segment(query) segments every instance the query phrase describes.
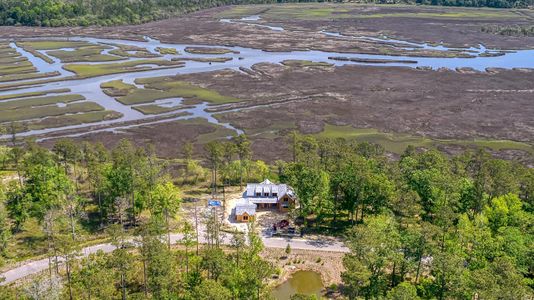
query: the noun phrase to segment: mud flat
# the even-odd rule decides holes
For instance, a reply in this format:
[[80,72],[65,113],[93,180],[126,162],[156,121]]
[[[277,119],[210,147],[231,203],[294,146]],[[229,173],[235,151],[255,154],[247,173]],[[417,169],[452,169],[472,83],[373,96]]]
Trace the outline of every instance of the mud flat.
[[364,63],[385,64],[392,63],[411,64],[417,64],[417,60],[403,60],[383,59],[362,58],[335,57],[330,57],[328,58],[333,60],[340,61],[348,61],[360,63]]
[[[515,24],[529,22],[530,12],[499,10],[390,6],[310,4],[248,7],[238,13],[230,7],[207,10],[180,18],[140,25],[109,28],[7,28],[0,35],[14,39],[26,37],[20,44],[35,50],[33,54],[4,43],[0,50],[7,56],[1,59],[14,65],[1,69],[8,76],[21,65],[29,76],[40,76],[51,70],[60,74],[51,79],[19,79],[0,85],[2,89],[20,89],[0,92],[0,98],[14,93],[35,95],[45,90],[68,89],[100,105],[98,113],[113,112],[117,118],[106,118],[92,124],[58,126],[51,130],[42,129],[24,133],[44,139],[72,134],[80,139],[131,137],[136,141],[158,143],[169,138],[167,130],[172,130],[177,142],[187,138],[199,143],[245,131],[253,140],[253,147],[261,158],[274,161],[288,153],[286,135],[293,130],[324,137],[346,137],[379,143],[396,155],[408,144],[424,147],[444,146],[485,147],[496,151],[511,150],[529,154],[534,137],[530,93],[520,92],[532,89],[534,61],[534,41],[530,38],[505,37],[479,31],[481,26],[494,23]],[[61,116],[55,115],[28,129],[55,123]],[[181,131],[186,123],[189,130],[195,125],[208,130]],[[27,41],[30,35],[41,35],[40,41]],[[74,113],[68,112],[64,115],[72,125]],[[174,153],[174,149],[161,149],[163,155]],[[73,36],[68,40],[58,41],[56,36]],[[180,102],[181,98],[198,101],[192,104]],[[473,13],[485,24],[473,21]],[[225,17],[239,22],[221,22]]]

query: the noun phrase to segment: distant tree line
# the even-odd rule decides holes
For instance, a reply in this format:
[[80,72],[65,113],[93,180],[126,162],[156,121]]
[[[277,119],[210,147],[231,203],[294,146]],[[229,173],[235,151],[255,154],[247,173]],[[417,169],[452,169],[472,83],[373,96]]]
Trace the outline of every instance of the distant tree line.
[[277,2],[272,0],[200,0],[196,1],[182,0],[89,0],[85,1],[79,0],[0,0],[0,25],[17,25],[53,27],[64,26],[77,26],[100,25],[105,26],[125,24],[138,24],[191,12],[202,9],[226,5],[241,4],[256,4]]
[[[329,0],[325,1],[319,0],[312,1],[292,0],[200,0],[194,1],[186,0],[54,0],[0,0],[0,26],[11,25],[42,26],[48,27],[102,25],[107,26],[125,24],[138,24],[213,7],[228,5],[253,4],[264,4],[294,2],[344,2],[337,0]],[[533,5],[533,0],[364,0],[359,2],[383,4],[404,3],[432,5],[482,7],[508,8],[517,7],[527,7]]]

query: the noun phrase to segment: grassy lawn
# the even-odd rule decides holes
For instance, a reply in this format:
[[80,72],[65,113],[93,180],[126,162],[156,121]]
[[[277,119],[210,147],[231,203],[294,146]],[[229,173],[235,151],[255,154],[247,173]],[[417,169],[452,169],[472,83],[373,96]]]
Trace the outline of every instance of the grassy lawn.
[[458,145],[468,147],[477,147],[488,148],[494,150],[512,149],[525,151],[530,153],[534,153],[534,146],[525,143],[506,140],[485,140],[481,139],[465,140],[443,140],[433,139],[405,134],[384,133],[374,129],[357,129],[350,126],[338,126],[326,124],[324,130],[316,136],[327,138],[343,138],[354,139],[360,142],[366,142],[375,143],[383,146],[386,151],[398,154],[400,154],[410,145],[417,147],[434,147],[438,145]]
[[68,64],[63,67],[66,70],[73,72],[78,76],[84,78],[121,73],[145,71],[155,69],[151,66],[162,67],[174,67],[174,68],[183,66],[183,62],[175,62],[164,60],[139,60],[137,61],[131,61],[119,63],[99,64]]

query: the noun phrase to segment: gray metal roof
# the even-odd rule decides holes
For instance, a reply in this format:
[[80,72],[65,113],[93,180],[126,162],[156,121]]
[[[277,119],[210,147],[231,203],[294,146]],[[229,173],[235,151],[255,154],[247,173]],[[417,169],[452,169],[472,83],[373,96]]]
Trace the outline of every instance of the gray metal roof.
[[[247,199],[251,198],[251,201],[258,203],[275,203],[282,197],[287,194],[293,198],[293,193],[289,187],[285,184],[275,184],[267,179],[260,183],[253,183],[247,184],[245,195]],[[261,194],[261,196],[256,196],[257,192]],[[267,193],[270,196],[263,196]],[[276,193],[276,196],[273,196],[273,193]]]

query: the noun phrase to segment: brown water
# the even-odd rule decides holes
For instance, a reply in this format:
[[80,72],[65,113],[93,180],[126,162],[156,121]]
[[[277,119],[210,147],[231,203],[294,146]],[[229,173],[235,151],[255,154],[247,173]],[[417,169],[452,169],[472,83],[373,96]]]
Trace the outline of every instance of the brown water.
[[280,300],[289,300],[292,295],[297,294],[316,295],[320,297],[321,295],[321,291],[323,288],[323,283],[320,274],[312,271],[297,271],[286,281],[277,287],[273,290],[272,295],[275,299]]

